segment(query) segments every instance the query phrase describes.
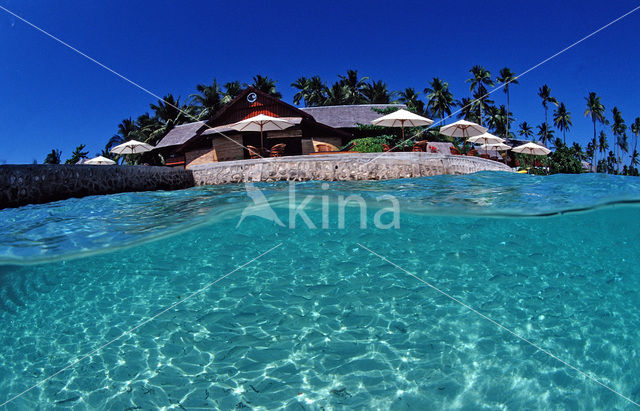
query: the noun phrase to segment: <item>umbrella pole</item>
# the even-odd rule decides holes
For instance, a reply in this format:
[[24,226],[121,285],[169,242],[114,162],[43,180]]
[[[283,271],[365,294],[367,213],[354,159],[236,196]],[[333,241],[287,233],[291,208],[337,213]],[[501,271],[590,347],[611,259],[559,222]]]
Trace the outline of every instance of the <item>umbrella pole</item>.
[[263,126],[261,123],[260,127],[261,143],[261,148],[264,153],[264,148],[263,131]]

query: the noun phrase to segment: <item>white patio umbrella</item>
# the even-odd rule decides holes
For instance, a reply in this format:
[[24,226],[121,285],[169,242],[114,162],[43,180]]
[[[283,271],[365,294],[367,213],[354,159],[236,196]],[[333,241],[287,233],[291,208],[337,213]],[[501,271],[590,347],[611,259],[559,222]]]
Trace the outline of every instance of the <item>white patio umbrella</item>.
[[[514,148],[511,150],[514,152],[532,155],[539,156],[545,156],[551,153],[551,150],[543,146],[536,144],[532,142],[527,143],[522,145]],[[533,167],[533,160],[532,165]]]
[[503,143],[495,143],[491,144],[484,144],[480,147],[485,150],[490,150],[503,151],[511,149],[511,146],[508,145]]
[[479,135],[468,138],[467,141],[471,143],[480,144],[491,144],[504,143],[504,140],[501,138],[496,136],[489,133],[484,133]]
[[418,115],[403,109],[402,109],[376,119],[372,121],[372,124],[380,126],[391,127],[402,127],[402,140],[405,141],[404,126],[411,127],[428,126],[433,124],[433,120]]
[[473,122],[468,121],[464,120],[460,120],[455,122],[448,125],[441,127],[439,132],[442,134],[453,137],[466,138],[477,136],[485,133],[489,130],[487,128]]
[[116,162],[110,159],[106,158],[102,156],[100,156],[84,161],[83,165],[84,164],[95,165],[111,165],[116,164]]
[[125,155],[128,154],[137,154],[146,152],[151,151],[154,147],[146,143],[141,142],[134,140],[130,140],[117,146],[114,147],[109,151],[115,154]]
[[264,148],[264,143],[263,132],[266,131],[282,130],[294,126],[294,124],[287,120],[262,114],[258,114],[258,115],[245,119],[231,125],[230,127],[239,131],[259,131],[261,138],[261,147]]
[[543,146],[536,144],[532,142],[527,143],[512,149],[514,152],[527,154],[539,156],[545,156],[551,153],[551,150]]
[[483,144],[480,148],[484,150],[488,153],[490,152],[488,151],[496,151],[496,153],[499,151],[505,151],[511,149],[511,146],[508,145],[503,143],[495,143],[493,144]]

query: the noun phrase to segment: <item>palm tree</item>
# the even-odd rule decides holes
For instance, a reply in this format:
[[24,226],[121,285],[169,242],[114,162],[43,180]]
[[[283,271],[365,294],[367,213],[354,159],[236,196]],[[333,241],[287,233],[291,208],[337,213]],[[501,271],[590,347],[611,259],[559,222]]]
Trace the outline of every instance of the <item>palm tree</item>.
[[65,161],[65,164],[74,164],[78,163],[81,159],[86,159],[89,152],[88,150],[83,150],[87,147],[85,146],[87,145],[81,144],[80,145],[76,147],[72,153],[71,157]]
[[640,117],[636,117],[634,121],[631,125],[630,128],[635,137],[634,140],[634,145],[632,155],[632,163],[638,158],[637,149],[638,136],[640,135]]
[[133,120],[129,117],[130,118],[122,120],[120,124],[117,125],[118,130],[116,134],[111,137],[108,141],[106,145],[106,149],[109,150],[113,147],[123,143],[130,140],[138,138],[138,128]]
[[175,121],[179,116],[181,111],[180,107],[179,96],[176,100],[172,94],[168,94],[161,99],[155,104],[150,104],[150,108],[155,111],[155,115],[161,122],[165,124],[170,121]]
[[[538,95],[542,100],[542,104],[544,108],[545,112],[545,120],[544,124],[547,125],[548,123],[548,103],[554,103],[557,107],[558,103],[556,98],[551,96],[551,91],[549,87],[545,83],[538,91]],[[549,141],[549,136],[545,136],[543,139],[543,145],[548,139]],[[548,131],[548,126],[547,129]]]
[[370,83],[367,83],[363,88],[362,93],[367,103],[372,104],[390,104],[393,98],[394,92],[389,92],[386,84],[382,81],[374,81]]
[[621,160],[621,153],[618,151],[625,151],[625,145],[628,151],[628,145],[626,137],[626,131],[627,127],[620,111],[617,107],[612,108],[613,122],[611,128],[615,138],[614,147],[615,156],[617,164],[617,169],[619,173],[619,171]]
[[339,81],[340,86],[345,87],[346,95],[346,104],[362,104],[366,99],[363,94],[365,88],[367,83],[365,82],[370,78],[366,76],[358,78],[357,70],[348,70],[345,76],[339,75],[340,80]]
[[560,103],[558,107],[554,112],[553,118],[554,124],[563,134],[563,142],[566,146],[566,131],[569,130],[572,125],[571,117],[571,113],[567,109],[564,103]]
[[480,125],[483,125],[483,113],[488,95],[486,87],[493,87],[494,83],[491,77],[491,73],[485,68],[476,64],[469,70],[473,77],[466,81],[470,84],[470,91],[474,92],[473,96],[475,100],[474,103],[480,108]]
[[310,106],[321,106],[326,102],[328,94],[328,88],[319,76],[312,76],[308,81],[308,99],[307,104]]
[[[516,75],[509,68],[505,67],[500,70],[498,78],[496,79],[498,83],[504,84],[503,90],[506,95],[507,100],[507,104],[506,109],[508,113],[510,110],[510,93],[509,95],[510,88],[510,84],[519,84]],[[508,136],[510,129],[509,125],[507,125],[507,129],[504,137]]]
[[224,84],[225,91],[224,92],[221,99],[221,105],[226,105],[227,104],[237,97],[246,86],[238,81],[231,81],[233,82],[228,82]]
[[192,94],[190,97],[192,105],[193,103],[198,111],[197,119],[210,118],[223,106],[222,99],[222,93],[216,79],[213,79],[212,85],[198,84],[196,87],[198,94]]
[[598,148],[598,144],[596,138],[592,138],[592,140],[588,143],[587,148],[587,155],[591,160],[592,167],[595,164],[596,160],[596,153]]
[[137,129],[137,139],[148,144],[155,145],[161,140],[168,131],[164,125],[155,116],[151,117],[148,113],[144,113],[137,118],[135,122]]
[[407,88],[403,91],[399,92],[399,101],[407,106],[407,109],[418,114],[424,114],[425,105],[423,101],[418,98],[420,92],[416,92],[414,88]]
[[488,113],[487,124],[492,131],[497,135],[503,135],[506,139],[508,136],[507,131],[510,127],[510,124],[513,122],[512,113],[508,112],[504,105],[500,105],[499,107],[488,107]]
[[526,139],[531,139],[534,135],[532,127],[525,121],[525,122],[520,123],[518,133],[523,137]]
[[[600,101],[600,97],[594,92],[589,92],[589,96],[585,98],[586,102],[586,109],[584,113],[585,117],[586,116],[590,115],[593,123],[593,138],[596,139],[596,122],[605,123],[606,120],[604,116],[605,108]],[[598,146],[602,147],[601,145]]]
[[456,104],[460,109],[458,114],[458,118],[464,119],[468,121],[480,123],[480,115],[479,108],[470,98],[464,97],[456,102]]
[[324,105],[341,105],[350,104],[348,101],[349,96],[349,92],[346,86],[340,84],[340,83],[336,82],[327,92],[327,98]]
[[[607,136],[604,130],[601,130],[598,140],[598,142],[599,152],[604,155],[605,155],[609,147],[608,143]],[[603,156],[603,161],[605,160]]]
[[295,105],[299,105],[302,100],[305,107],[308,107],[309,93],[309,81],[305,76],[298,78],[295,82],[291,83],[292,87],[298,90],[294,96],[293,101]]
[[61,151],[56,149],[52,149],[52,150],[46,157],[43,163],[46,164],[60,164],[61,156]]
[[276,81],[266,76],[257,75],[253,77],[253,81],[252,86],[257,89],[274,97],[278,99],[282,99],[282,94],[276,90]]
[[553,130],[549,128],[547,122],[543,123],[537,127],[538,131],[537,134],[540,138],[542,144],[546,146],[548,142],[553,140],[554,136],[554,134]]
[[449,84],[436,77],[434,77],[430,84],[430,87],[425,88],[424,90],[427,100],[427,107],[434,116],[441,116],[441,125],[444,125],[445,114],[451,116],[451,108],[455,107],[455,102],[452,94],[449,90]]

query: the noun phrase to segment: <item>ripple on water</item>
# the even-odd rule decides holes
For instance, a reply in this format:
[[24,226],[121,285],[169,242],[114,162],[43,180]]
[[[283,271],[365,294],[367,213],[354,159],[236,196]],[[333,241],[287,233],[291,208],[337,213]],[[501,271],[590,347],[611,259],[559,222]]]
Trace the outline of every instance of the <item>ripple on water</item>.
[[[331,230],[287,229],[252,218],[235,230],[236,219],[225,218],[175,235],[105,253],[34,265],[0,266],[0,323],[5,331],[0,336],[0,398],[7,399],[178,301],[182,303],[9,404],[11,409],[66,407],[75,409],[238,408],[373,409],[626,408],[627,402],[479,317],[414,278],[355,245],[361,243],[632,398],[640,400],[637,328],[640,324],[639,266],[640,214],[638,208],[617,206],[551,218],[508,218],[404,213],[398,230],[357,229]],[[280,242],[284,245],[191,298],[190,294]],[[393,182],[382,182],[387,191]]]

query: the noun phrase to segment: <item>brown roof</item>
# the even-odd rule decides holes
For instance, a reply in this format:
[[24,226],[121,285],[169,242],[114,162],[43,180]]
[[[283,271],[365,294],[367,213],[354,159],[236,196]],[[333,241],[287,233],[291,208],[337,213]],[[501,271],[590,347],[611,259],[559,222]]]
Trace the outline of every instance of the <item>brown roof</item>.
[[155,146],[158,148],[182,145],[183,144],[190,139],[195,136],[197,132],[201,127],[205,125],[205,121],[199,121],[197,122],[189,123],[176,126],[167,133],[163,139]]
[[309,107],[299,109],[311,115],[318,122],[334,128],[354,128],[359,124],[364,124],[369,125],[374,120],[383,115],[373,109],[399,108],[407,108],[402,104],[367,104],[365,105],[353,105],[331,106]]

